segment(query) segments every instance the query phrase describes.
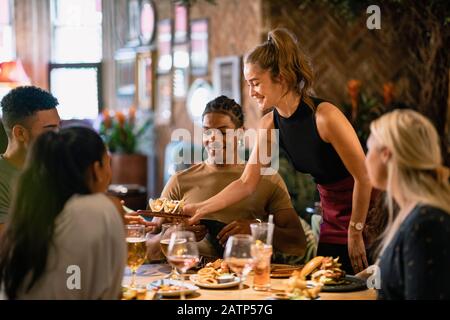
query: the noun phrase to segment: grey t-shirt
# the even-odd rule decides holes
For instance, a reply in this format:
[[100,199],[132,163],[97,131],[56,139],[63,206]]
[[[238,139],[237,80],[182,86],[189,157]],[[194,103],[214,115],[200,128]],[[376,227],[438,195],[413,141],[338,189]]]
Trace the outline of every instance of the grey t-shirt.
[[[98,193],[89,195],[75,195],[67,201],[63,210],[56,219],[52,244],[49,249],[45,271],[27,294],[21,290],[18,294],[18,299],[31,300],[52,300],[56,299],[67,300],[94,300],[101,299],[112,300],[120,298],[122,280],[126,264],[127,252],[123,221],[112,201],[103,194]],[[79,287],[76,286],[78,280]]]
[[19,170],[12,165],[0,155],[0,224],[6,222],[7,215],[9,210],[11,198],[11,188],[13,183],[15,179],[19,174]]

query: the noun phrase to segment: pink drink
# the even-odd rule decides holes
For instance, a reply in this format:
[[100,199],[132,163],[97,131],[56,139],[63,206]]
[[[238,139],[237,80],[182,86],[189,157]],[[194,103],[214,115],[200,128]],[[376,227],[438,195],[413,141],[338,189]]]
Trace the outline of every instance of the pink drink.
[[233,271],[240,276],[244,275],[244,276],[248,274],[251,271],[252,267],[252,261],[254,261],[250,258],[227,258],[226,262],[232,271]]
[[199,257],[197,256],[186,255],[182,255],[180,256],[169,256],[168,259],[169,261],[172,265],[183,273],[184,273],[191,268],[196,265],[199,261]]
[[253,289],[259,291],[265,291],[270,289],[270,266],[272,251],[272,246],[268,245],[252,245],[252,254],[254,261],[253,266],[254,270]]

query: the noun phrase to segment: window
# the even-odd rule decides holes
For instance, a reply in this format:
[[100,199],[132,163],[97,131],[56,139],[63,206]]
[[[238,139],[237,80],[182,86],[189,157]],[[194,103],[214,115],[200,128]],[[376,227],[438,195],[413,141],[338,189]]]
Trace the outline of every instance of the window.
[[61,108],[58,109],[59,114],[62,119],[95,119],[98,115],[98,107],[101,95],[99,83],[101,83],[100,76],[100,64],[63,64],[59,65],[55,64],[50,64],[50,85],[52,93],[58,98]]
[[0,0],[0,62],[15,60],[15,45],[13,27],[13,0]]
[[102,21],[101,0],[54,0],[52,9],[53,29],[52,62],[57,63],[94,63],[102,61]]
[[49,70],[50,91],[58,98],[60,103],[58,110],[63,120],[74,119],[96,119],[101,103],[101,70],[100,65],[102,58],[102,11],[101,0],[52,0],[51,5],[52,27],[52,60]]

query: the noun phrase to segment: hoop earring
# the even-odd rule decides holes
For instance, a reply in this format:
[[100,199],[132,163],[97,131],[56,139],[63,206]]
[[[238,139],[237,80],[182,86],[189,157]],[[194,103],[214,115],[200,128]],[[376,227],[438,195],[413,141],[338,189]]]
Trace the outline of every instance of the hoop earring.
[[305,85],[305,81],[306,80],[302,79],[299,84],[299,88],[302,89],[303,89]]

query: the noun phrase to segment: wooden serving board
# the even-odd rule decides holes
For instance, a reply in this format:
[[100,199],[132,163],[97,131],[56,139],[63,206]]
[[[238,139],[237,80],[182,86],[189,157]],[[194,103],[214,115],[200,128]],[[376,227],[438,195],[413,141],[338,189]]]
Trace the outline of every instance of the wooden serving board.
[[291,265],[281,264],[272,264],[271,267],[271,272],[270,276],[273,278],[287,278],[291,276],[294,271],[300,270],[304,267],[302,266]]
[[191,218],[191,216],[183,214],[177,213],[172,213],[158,212],[154,212],[150,210],[138,210],[137,213],[146,216],[161,217],[165,218],[176,219],[187,219]]

